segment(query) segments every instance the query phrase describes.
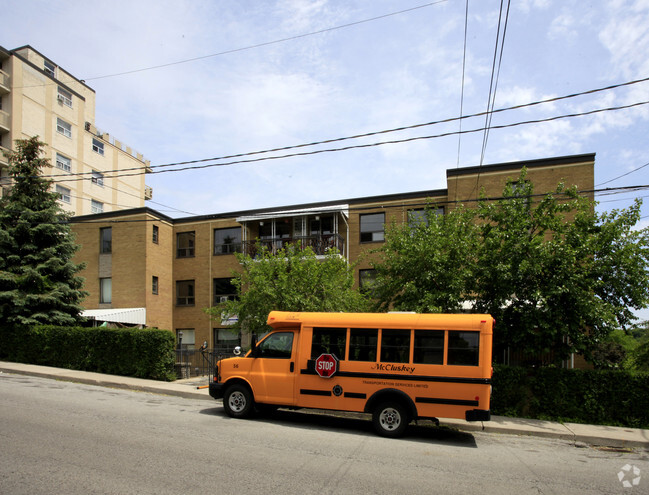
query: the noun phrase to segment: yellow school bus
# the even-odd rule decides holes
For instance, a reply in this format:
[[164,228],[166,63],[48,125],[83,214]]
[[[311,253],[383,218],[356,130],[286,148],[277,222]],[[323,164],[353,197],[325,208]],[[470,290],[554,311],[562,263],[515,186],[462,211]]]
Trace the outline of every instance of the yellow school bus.
[[277,407],[310,408],[371,413],[374,427],[378,434],[389,437],[401,436],[412,419],[460,418],[469,421],[485,421],[490,419],[490,402],[492,367],[492,335],[495,320],[488,314],[341,313],[289,312],[272,311],[266,323],[273,329],[245,355],[223,359],[218,362],[208,391],[216,399],[223,399],[224,411],[231,417],[247,417],[258,409]]

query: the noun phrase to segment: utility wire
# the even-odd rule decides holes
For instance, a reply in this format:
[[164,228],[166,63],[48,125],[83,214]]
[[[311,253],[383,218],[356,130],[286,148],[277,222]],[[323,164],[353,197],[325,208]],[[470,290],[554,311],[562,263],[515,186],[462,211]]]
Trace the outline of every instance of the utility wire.
[[[148,168],[153,169],[222,160],[270,153],[339,142],[390,133],[447,123],[483,116],[487,113],[485,111],[473,114],[406,126],[337,138],[330,139],[257,151],[200,159],[163,164],[107,171],[106,173],[128,172]],[[544,104],[615,89],[649,81],[649,77],[580,92],[512,106],[494,110],[492,113],[500,113]],[[91,172],[81,172],[68,175],[80,176],[93,174]],[[60,175],[47,175],[43,177],[60,177]]]
[[[147,173],[154,174],[194,170],[266,161],[302,156],[306,156],[374,147],[391,144],[397,144],[422,140],[426,140],[456,135],[483,132],[484,127],[474,129],[458,131],[451,131],[434,135],[419,136],[395,140],[353,145],[337,148],[333,148],[265,157],[231,161],[227,162],[188,166],[179,168],[163,170],[156,170]],[[525,125],[549,122],[569,118],[573,118],[605,112],[631,108],[649,104],[649,100],[620,106],[603,108],[582,112],[562,115],[540,119],[530,120],[495,126],[490,127],[494,129],[505,129]],[[104,175],[105,178],[124,177],[142,175],[148,172],[136,168],[132,173],[120,173],[128,169],[118,172],[114,175]],[[53,178],[52,182],[89,180],[89,177],[80,177],[58,180],[61,176],[46,176]]]
[[[219,52],[163,64],[156,65],[122,72],[80,79],[81,82],[89,81],[121,76],[168,67],[197,61],[206,59],[245,51],[304,38],[359,25],[414,11],[449,1],[450,0],[438,0],[406,9],[340,25],[284,38]],[[46,83],[32,86],[22,86],[25,87],[43,86],[56,83]],[[59,81],[63,83],[77,81],[76,77],[74,80],[66,81]]]
[[649,162],[639,167],[628,172],[618,176],[614,178],[599,184],[597,185],[599,186],[604,185],[631,174],[648,166],[649,166]]
[[[418,203],[405,203],[385,205],[373,205],[350,207],[346,209],[351,212],[362,212],[382,210],[389,208],[407,207],[409,208],[435,205],[436,206],[454,204],[475,203],[483,201],[491,202],[495,201],[511,199],[519,199],[522,197],[516,196],[493,196],[495,197],[475,198],[470,198],[459,200],[434,201],[434,198],[430,198],[425,201]],[[583,197],[593,194],[597,196],[607,196],[649,190],[649,185],[645,185],[625,186],[614,188],[580,190],[576,193]],[[159,221],[156,219],[150,219],[146,220],[136,219],[115,220],[105,219],[98,219],[89,221],[77,222],[71,221],[66,223],[140,223],[150,221]],[[531,194],[524,197],[532,199],[537,198],[542,198],[550,194],[555,195],[553,191]],[[313,215],[317,214],[332,213],[324,207],[320,210],[316,209],[309,209],[305,214]],[[277,216],[277,211],[256,212],[256,216],[271,218]],[[563,197],[568,196],[567,192],[558,195]],[[277,207],[283,211],[288,207]],[[231,213],[225,213],[218,216],[226,216]],[[172,222],[178,219],[171,219]]]

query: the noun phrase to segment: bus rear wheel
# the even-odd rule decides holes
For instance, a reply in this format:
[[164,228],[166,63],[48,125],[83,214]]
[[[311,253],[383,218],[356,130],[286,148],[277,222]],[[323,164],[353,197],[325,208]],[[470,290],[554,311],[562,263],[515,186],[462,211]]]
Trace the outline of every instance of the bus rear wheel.
[[372,417],[373,425],[377,433],[382,436],[393,438],[401,436],[405,431],[409,422],[410,423],[405,407],[397,402],[384,402],[374,409]]
[[227,415],[234,418],[244,418],[249,417],[254,407],[254,401],[251,391],[243,385],[236,384],[227,388],[223,397],[223,403],[224,409]]

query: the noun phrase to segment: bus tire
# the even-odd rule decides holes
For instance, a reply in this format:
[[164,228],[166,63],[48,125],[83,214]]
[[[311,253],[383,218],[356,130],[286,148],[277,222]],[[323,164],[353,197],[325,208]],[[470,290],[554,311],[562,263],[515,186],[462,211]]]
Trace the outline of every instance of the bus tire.
[[225,392],[223,398],[223,403],[224,409],[227,415],[234,418],[245,418],[250,416],[254,408],[254,400],[251,391],[246,386],[239,384],[235,384],[228,387]]
[[405,407],[398,402],[389,401],[380,403],[373,411],[372,416],[373,425],[377,433],[381,436],[395,438],[403,435],[410,421]]

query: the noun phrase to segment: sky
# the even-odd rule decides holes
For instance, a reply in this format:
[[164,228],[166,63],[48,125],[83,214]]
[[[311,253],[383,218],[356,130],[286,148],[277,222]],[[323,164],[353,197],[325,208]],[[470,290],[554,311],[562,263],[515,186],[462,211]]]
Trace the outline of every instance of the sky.
[[[456,117],[559,97],[649,78],[649,0],[513,0],[507,13],[507,0],[282,0],[150,0],[98,2],[94,0],[0,0],[2,16],[1,46],[10,49],[29,44],[96,90],[96,126],[144,154],[158,172],[147,176],[146,183],[153,188],[153,200],[146,205],[172,217],[229,212],[268,207],[445,188],[446,169],[596,152],[595,183],[597,189],[617,188],[597,194],[599,211],[629,207],[635,198],[645,198],[639,227],[649,226],[648,188],[620,193],[619,188],[649,184],[649,92],[649,81],[493,114],[490,132],[465,132],[485,128],[485,115],[460,120]],[[263,154],[252,153],[447,120],[451,122]],[[170,172],[189,165],[155,168],[159,165],[230,156],[242,157],[193,163],[216,167]],[[581,116],[553,118],[633,104],[638,106]],[[384,142],[403,142],[317,153],[310,152]],[[273,159],[268,158],[297,153],[302,155]],[[511,125],[552,118],[540,123]]]

